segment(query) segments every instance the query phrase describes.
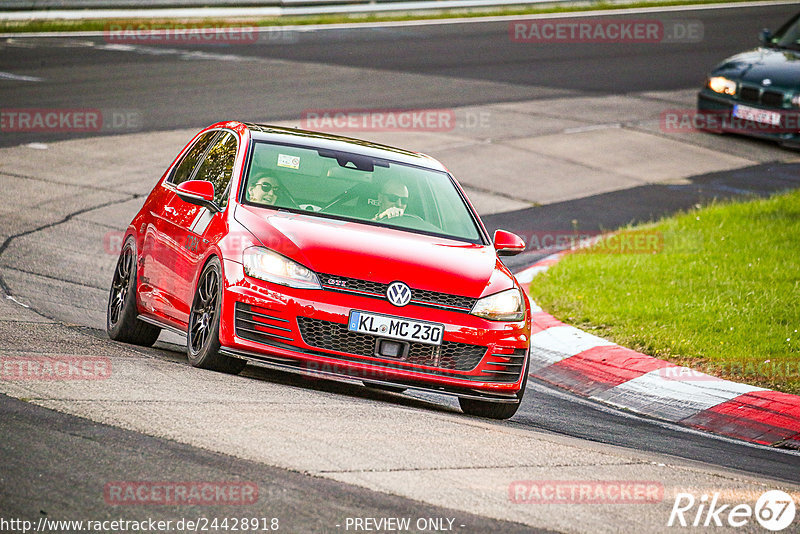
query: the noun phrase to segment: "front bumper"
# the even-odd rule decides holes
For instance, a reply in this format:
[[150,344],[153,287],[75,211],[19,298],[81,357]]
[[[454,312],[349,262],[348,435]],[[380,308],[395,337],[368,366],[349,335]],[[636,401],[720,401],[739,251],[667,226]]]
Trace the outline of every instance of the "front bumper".
[[[698,113],[708,112],[711,117],[703,121],[707,130],[719,132],[733,133],[781,142],[785,144],[794,145],[800,143],[800,110],[791,110],[783,108],[765,106],[751,102],[742,102],[732,97],[719,94],[704,88],[697,94],[697,105]],[[779,113],[782,117],[779,125],[762,124],[733,117],[733,108],[738,104],[769,112]]]
[[[526,320],[518,322],[492,322],[462,312],[411,305],[399,309],[384,299],[325,290],[304,290],[279,286],[244,276],[241,264],[226,260],[220,338],[223,353],[280,369],[304,372],[320,376],[335,376],[501,402],[517,402],[528,360],[530,333],[530,311],[526,312]],[[410,342],[399,358],[385,357],[376,350],[379,336],[349,332],[346,324],[353,309],[439,323],[445,326],[442,345],[438,346]]]

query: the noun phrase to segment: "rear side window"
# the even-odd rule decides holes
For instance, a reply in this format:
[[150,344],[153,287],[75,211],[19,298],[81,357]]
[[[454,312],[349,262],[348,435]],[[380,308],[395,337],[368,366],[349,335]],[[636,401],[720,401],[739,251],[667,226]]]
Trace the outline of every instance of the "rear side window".
[[190,179],[193,171],[197,164],[204,154],[209,145],[219,132],[217,131],[212,131],[204,134],[200,137],[184,156],[170,179],[171,183],[178,185]]
[[231,178],[237,150],[237,143],[236,136],[229,132],[225,132],[221,136],[208,151],[206,156],[196,173],[194,179],[208,181],[214,185],[215,195],[214,200],[218,205],[223,206],[227,203],[227,191]]

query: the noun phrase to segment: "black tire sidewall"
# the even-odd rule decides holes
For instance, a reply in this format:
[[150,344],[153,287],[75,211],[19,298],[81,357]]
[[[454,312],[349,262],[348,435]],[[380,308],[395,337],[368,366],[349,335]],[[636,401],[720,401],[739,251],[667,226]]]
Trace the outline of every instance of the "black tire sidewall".
[[195,302],[198,297],[198,289],[205,277],[208,271],[212,269],[216,270],[218,278],[218,298],[209,336],[204,345],[197,353],[193,353],[191,346],[191,337],[192,311],[190,311],[189,324],[189,328],[187,332],[187,352],[188,358],[191,364],[198,367],[204,367],[213,361],[217,359],[217,352],[220,348],[219,333],[219,328],[221,319],[222,303],[222,297],[223,293],[222,288],[223,281],[220,261],[214,256],[207,262],[202,271],[195,288],[192,303],[192,310],[195,306]]
[[136,300],[137,272],[137,258],[135,241],[133,237],[129,237],[124,243],[119,256],[117,264],[115,265],[114,278],[126,249],[130,247],[133,260],[129,277],[127,293],[116,324],[111,325],[111,306],[114,295],[113,278],[108,300],[107,309],[107,332],[112,339],[117,339],[125,335],[125,330],[129,330],[136,320],[138,313]]

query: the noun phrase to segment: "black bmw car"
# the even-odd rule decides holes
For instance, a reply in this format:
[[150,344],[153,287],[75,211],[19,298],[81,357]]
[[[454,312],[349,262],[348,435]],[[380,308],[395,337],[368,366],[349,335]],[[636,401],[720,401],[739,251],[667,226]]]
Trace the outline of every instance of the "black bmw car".
[[774,33],[764,29],[760,37],[762,43],[759,47],[728,58],[714,68],[708,76],[705,85],[698,95],[698,115],[703,129],[716,132],[730,132],[775,140],[786,146],[800,148],[800,12]]

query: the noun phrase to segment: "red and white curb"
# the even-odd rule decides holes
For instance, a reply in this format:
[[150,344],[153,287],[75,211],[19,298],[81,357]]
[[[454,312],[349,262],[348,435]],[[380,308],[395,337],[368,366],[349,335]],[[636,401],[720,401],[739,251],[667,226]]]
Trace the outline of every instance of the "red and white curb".
[[[760,444],[800,449],[800,396],[775,391],[721,379],[631,350],[561,322],[532,303],[532,322],[530,376],[571,391],[585,397],[640,414],[703,430]],[[567,252],[561,252],[547,257],[516,275],[521,284],[529,284],[535,276],[559,261]]]

